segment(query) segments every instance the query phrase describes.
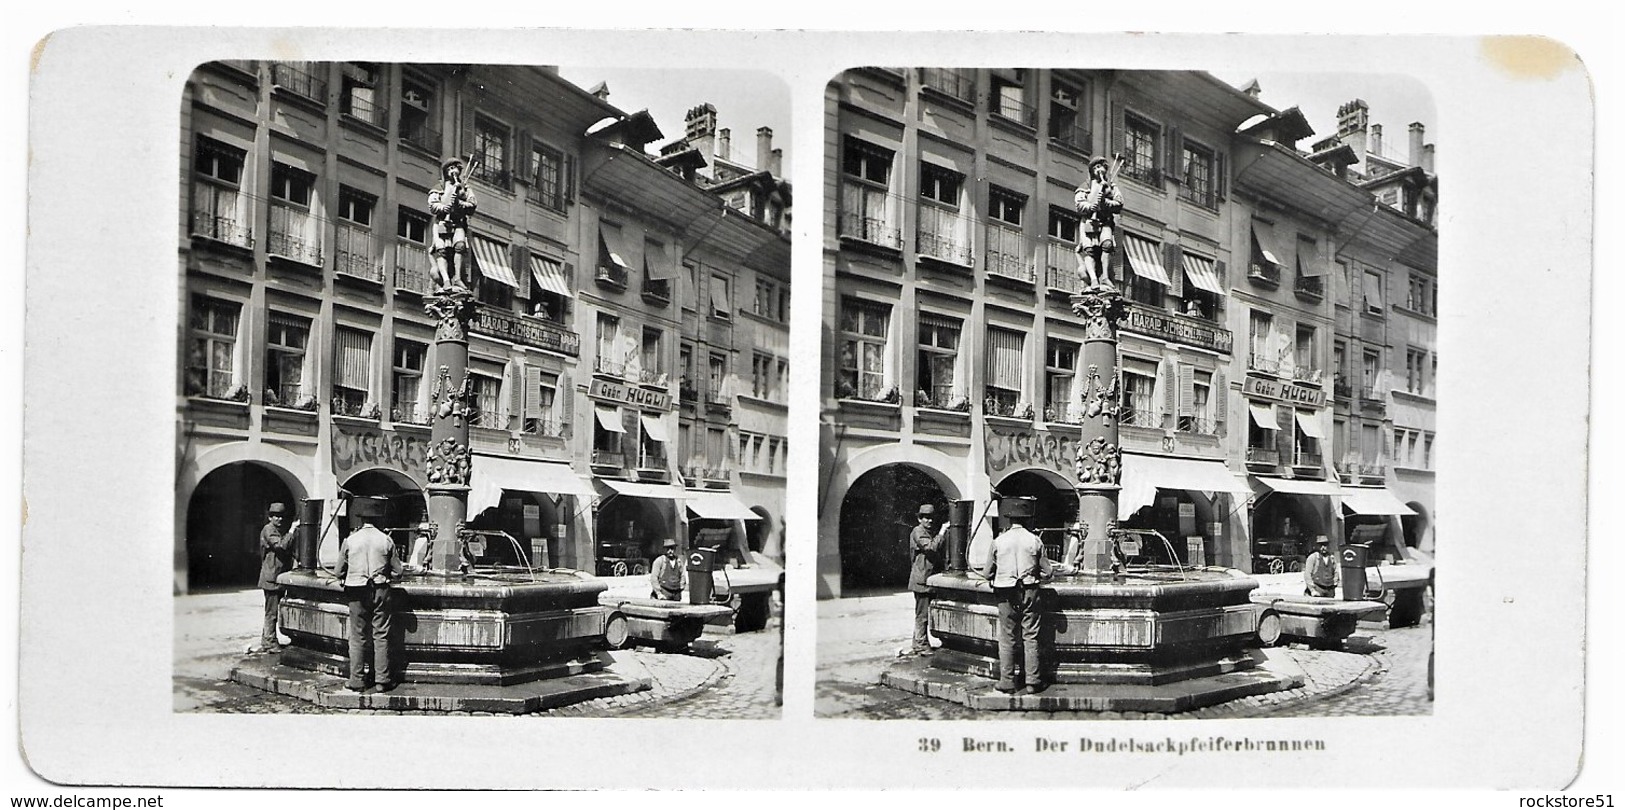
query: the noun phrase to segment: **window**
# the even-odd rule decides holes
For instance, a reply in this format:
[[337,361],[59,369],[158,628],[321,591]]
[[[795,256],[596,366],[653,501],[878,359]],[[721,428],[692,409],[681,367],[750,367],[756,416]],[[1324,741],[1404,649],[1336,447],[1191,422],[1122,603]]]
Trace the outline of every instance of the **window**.
[[1366,399],[1377,399],[1381,396],[1378,391],[1378,380],[1381,374],[1381,354],[1379,349],[1367,349],[1363,351],[1362,380],[1361,396]]
[[713,472],[723,472],[727,467],[727,453],[726,430],[719,428],[707,428],[707,459],[708,465]]
[[423,377],[426,354],[426,344],[398,338],[395,342],[392,369],[392,421],[416,424],[427,424],[429,420],[428,405]]
[[1026,241],[1021,227],[1026,199],[1023,195],[995,186],[989,186],[989,216],[986,239],[987,261],[986,267],[990,273],[1033,282],[1033,272],[1028,261]]
[[1275,374],[1280,372],[1279,349],[1276,339],[1273,316],[1266,312],[1254,310],[1249,313],[1249,369]]
[[888,191],[891,178],[893,151],[848,135],[844,142],[842,162],[841,207],[839,225],[839,235],[891,248],[901,248],[901,233],[897,225]]
[[708,360],[708,374],[709,380],[708,401],[712,403],[725,403],[727,395],[726,387],[727,375],[727,355],[722,353],[711,353]]
[[426,294],[432,288],[428,238],[429,218],[427,214],[403,206],[398,208],[395,282],[397,287]]
[[522,428],[525,433],[549,436],[562,436],[562,426],[556,415],[560,384],[559,375],[547,372],[535,367],[526,367],[524,402],[525,414]]
[[1368,270],[1364,274],[1364,284],[1362,289],[1365,311],[1371,314],[1381,314],[1383,310],[1382,277],[1376,272]]
[[185,373],[185,391],[187,395],[217,398],[240,396],[246,400],[246,389],[235,391],[237,379],[241,369],[236,357],[241,308],[240,304],[194,294],[190,301],[188,346]]
[[373,405],[371,394],[371,364],[372,334],[360,330],[341,326],[335,329],[333,396],[331,404],[333,413],[337,415],[374,418],[378,415],[369,413]]
[[780,474],[784,473],[784,467],[780,460],[787,442],[779,437],[769,437],[767,441],[766,470],[767,474]]
[[595,406],[593,457],[593,463],[616,467],[622,466],[622,437],[625,431],[621,410],[617,407],[600,406]]
[[1215,181],[1215,157],[1212,151],[1188,140],[1183,142],[1181,159],[1183,180],[1181,190],[1181,197],[1189,201],[1208,208],[1216,208]]
[[1157,149],[1160,136],[1160,127],[1154,123],[1131,113],[1125,113],[1124,128],[1124,153],[1126,161],[1120,174],[1150,184],[1160,183],[1158,172],[1159,160]]
[[309,319],[272,311],[268,316],[266,337],[265,404],[289,407],[303,407],[308,400],[313,410],[315,401],[309,383],[314,382],[314,368],[310,365],[307,353],[310,325]]
[[1213,413],[1212,390],[1212,372],[1195,371],[1192,380],[1190,413],[1181,417],[1181,430],[1202,435],[1212,435],[1217,431]]
[[644,327],[642,333],[641,356],[641,382],[661,385],[665,385],[666,377],[663,343],[663,331],[653,327]]
[[1413,274],[1409,276],[1406,307],[1411,310],[1426,315],[1435,315],[1435,284],[1430,278]]
[[1080,87],[1058,80],[1052,80],[1048,124],[1048,136],[1051,140],[1087,153],[1090,147],[1087,123],[1086,96]]
[[995,116],[1031,127],[1036,126],[1036,108],[1027,102],[1026,93],[1026,69],[997,69],[990,72],[989,109]]
[[470,421],[470,425],[496,429],[503,429],[507,427],[502,417],[500,406],[501,378],[487,374],[471,373],[473,396],[477,412]]
[[1248,461],[1272,464],[1277,463],[1276,439],[1278,427],[1275,412],[1276,405],[1256,402],[1249,400],[1248,405],[1250,412],[1248,420]]
[[758,277],[755,282],[755,296],[752,303],[752,312],[761,317],[783,324],[789,324],[789,299],[788,290],[779,282],[766,278]]
[[960,353],[961,321],[943,316],[921,312],[919,316],[916,405],[924,407],[947,408],[958,408],[967,403],[960,386],[959,361]]
[[620,319],[607,313],[600,312],[597,316],[597,360],[596,371],[618,377],[624,374],[626,357],[621,346]]
[[661,306],[668,304],[672,296],[672,282],[675,275],[665,244],[655,240],[646,239],[644,243],[642,293],[646,299]]
[[984,392],[984,407],[986,414],[1030,418],[1032,414],[1025,411],[1024,384],[1024,334],[1016,330],[990,326],[987,330],[986,381]]
[[844,298],[841,309],[841,342],[839,372],[836,382],[838,397],[872,400],[894,399],[896,392],[888,387],[888,360],[887,353],[890,313],[891,308],[887,305],[851,298]]
[[381,253],[372,230],[373,217],[377,199],[374,195],[341,185],[339,197],[339,219],[335,231],[336,270],[344,274],[382,282]]
[[1155,364],[1134,358],[1124,358],[1124,363],[1120,371],[1121,386],[1121,405],[1120,424],[1143,427],[1160,427],[1160,419],[1154,411],[1154,394],[1157,370]]
[[1307,410],[1296,410],[1294,414],[1295,427],[1293,433],[1293,465],[1304,467],[1320,467],[1323,463],[1319,437],[1305,429],[1306,426],[1314,427],[1315,412]]
[[1296,366],[1294,375],[1295,379],[1318,382],[1322,374],[1318,364],[1317,341],[1317,328],[1311,325],[1299,324],[1296,328],[1294,357]]
[[989,195],[989,213],[992,218],[1001,222],[1018,227],[1022,225],[1022,215],[1026,200],[1025,196],[1015,192],[995,186],[990,186]]
[[384,108],[379,102],[377,95],[380,74],[376,65],[372,63],[350,62],[341,64],[342,80],[340,106],[341,113],[380,128],[385,126]]
[[325,104],[327,93],[327,82],[322,78],[326,65],[319,63],[292,61],[277,61],[271,63],[271,71],[272,81],[275,86],[303,96],[320,104]]
[[711,287],[711,317],[721,320],[731,320],[732,308],[728,276],[713,273]]
[[1427,352],[1412,348],[1406,348],[1406,378],[1405,391],[1412,393],[1421,394],[1428,390],[1426,373],[1428,357]]
[[551,210],[562,213],[567,203],[566,188],[566,157],[562,151],[540,143],[534,145],[531,156],[530,172],[531,184],[529,192],[530,199]]
[[935,91],[966,102],[975,100],[975,77],[971,71],[957,69],[921,68],[921,84],[925,89]]
[[319,219],[313,210],[315,176],[309,172],[278,162],[273,162],[271,177],[271,198],[268,249],[271,253],[312,265],[322,265]]
[[[1049,337],[1046,348],[1046,367],[1045,420],[1057,422],[1082,422],[1082,414],[1077,412],[1075,406],[1079,398],[1076,387],[1077,367],[1080,346],[1075,342]],[[1106,380],[1101,384],[1109,384]]]
[[205,137],[199,137],[194,156],[194,177],[190,223],[191,234],[242,247],[251,247],[253,243],[250,225],[249,196],[241,189],[246,151]]
[[1381,434],[1379,425],[1371,423],[1362,423],[1360,433],[1361,438],[1360,447],[1360,459],[1363,470],[1370,471],[1380,466],[1382,458],[1381,447]]
[[960,205],[964,176],[955,171],[921,161],[919,220],[916,249],[920,254],[960,264],[971,264],[971,248],[968,237],[962,232]]
[[511,189],[511,177],[508,159],[510,131],[507,126],[485,116],[476,114],[474,120],[472,152],[475,156],[476,165],[472,172],[473,178],[504,189]]
[[1082,286],[1077,269],[1078,260],[1076,250],[1080,223],[1080,219],[1075,213],[1052,206],[1049,210],[1048,233],[1050,239],[1045,242],[1046,255],[1047,287],[1076,292]]
[[1323,297],[1325,293],[1323,279],[1324,271],[1324,261],[1319,252],[1318,244],[1314,238],[1300,235],[1297,239],[1296,266],[1294,291],[1317,297]]
[[784,402],[783,387],[786,381],[784,373],[787,369],[786,361],[771,354],[758,351],[752,355],[752,395],[758,399],[776,402]]
[[436,154],[441,150],[440,133],[432,128],[432,123],[435,119],[434,94],[429,83],[406,74],[402,79],[400,103],[400,137],[405,142]]
[[1435,434],[1431,433],[1425,433],[1423,437],[1423,448],[1421,460],[1421,466],[1425,469],[1433,469],[1433,446]]
[[666,435],[661,413],[656,412],[639,413],[639,451],[638,468],[646,470],[665,470],[668,464],[666,446]]

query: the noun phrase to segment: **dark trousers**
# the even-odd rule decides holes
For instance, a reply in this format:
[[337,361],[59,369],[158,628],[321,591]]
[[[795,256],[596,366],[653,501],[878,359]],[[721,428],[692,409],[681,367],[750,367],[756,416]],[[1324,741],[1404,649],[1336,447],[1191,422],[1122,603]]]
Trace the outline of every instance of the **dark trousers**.
[[349,677],[346,685],[364,688],[370,681],[363,676],[367,645],[371,642],[372,681],[379,685],[392,684],[390,664],[391,587],[387,584],[345,587],[349,614],[347,630],[349,646]]
[[1000,688],[1014,688],[1020,685],[1015,676],[1018,667],[1023,668],[1026,685],[1035,686],[1043,683],[1039,644],[1040,621],[1039,602],[1039,589],[1034,586],[1020,586],[1011,588],[994,588],[998,609],[998,648],[1000,665],[998,684]]
[[261,648],[271,648],[279,645],[278,630],[278,620],[279,608],[282,595],[281,588],[277,589],[264,589],[264,616],[262,629]]
[[927,592],[914,592],[915,602],[915,618],[912,648],[914,652],[922,652],[930,649],[929,632],[929,607],[931,594]]

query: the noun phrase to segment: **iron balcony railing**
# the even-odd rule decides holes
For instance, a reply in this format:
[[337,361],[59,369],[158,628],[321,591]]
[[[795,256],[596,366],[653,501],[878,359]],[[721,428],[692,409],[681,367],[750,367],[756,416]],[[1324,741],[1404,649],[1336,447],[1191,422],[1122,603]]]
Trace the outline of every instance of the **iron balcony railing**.
[[663,278],[659,279],[647,279],[643,281],[641,293],[644,298],[652,303],[665,304],[671,301],[671,280]]
[[983,410],[985,415],[1018,418],[1031,418],[1030,409],[1024,408],[1015,396],[1002,393],[990,393],[984,396]]
[[374,126],[381,128],[385,126],[385,108],[374,100],[357,96],[352,94],[344,97],[341,111],[346,115]]
[[975,78],[973,72],[955,69],[921,68],[921,82],[924,87],[967,102],[975,101]]
[[309,64],[292,62],[274,62],[270,65],[273,84],[294,93],[316,101],[326,103],[327,82],[316,74]]
[[1129,426],[1151,428],[1161,428],[1161,420],[1149,407],[1137,409],[1125,403],[1119,417],[1119,424]]
[[1300,275],[1295,278],[1294,288],[1295,292],[1304,295],[1317,298],[1324,297],[1324,285],[1323,278],[1319,276],[1308,276]]
[[1269,374],[1280,374],[1281,364],[1279,360],[1266,354],[1261,354],[1256,352],[1249,352],[1248,361],[1248,369]]
[[668,460],[666,454],[643,453],[639,455],[638,465],[639,471],[654,471],[665,472],[668,467]]
[[384,270],[378,240],[371,230],[357,225],[340,222],[336,230],[335,249],[336,271],[341,274],[380,283],[384,282]]
[[887,194],[883,190],[871,188],[857,183],[844,183],[842,189],[842,210],[838,223],[839,235],[892,249],[901,249],[902,243],[901,229],[892,220]]
[[626,369],[625,363],[615,362],[603,357],[599,357],[595,359],[594,369],[595,373],[602,374],[619,378],[624,376]]
[[1294,453],[1293,462],[1293,466],[1298,467],[1313,467],[1318,468],[1322,466],[1323,462],[1323,458],[1322,453],[1302,450],[1299,450]]
[[1036,126],[1037,111],[1035,106],[1023,100],[1008,97],[1001,95],[994,95],[990,105],[990,112],[996,116],[1031,128]]
[[616,264],[610,264],[597,266],[595,280],[601,285],[624,290],[628,284],[629,274],[626,268]]
[[555,438],[562,437],[564,432],[564,423],[558,420],[549,418],[533,418],[524,419],[523,432],[530,435]]
[[1279,464],[1280,456],[1277,450],[1272,448],[1248,447],[1246,451],[1246,463],[1275,466]]
[[989,273],[1030,283],[1034,282],[1036,273],[1032,262],[1026,254],[1026,244],[1024,236],[1019,229],[997,224],[989,224],[987,228],[987,243],[986,268]]
[[625,464],[625,458],[623,454],[618,452],[594,449],[592,453],[591,464],[597,466],[623,468]]
[[1082,290],[1082,279],[1077,269],[1077,254],[1074,245],[1063,242],[1051,241],[1046,244],[1046,285],[1050,288],[1075,293]]
[[1080,123],[1067,124],[1063,122],[1051,120],[1049,137],[1052,142],[1059,143],[1085,153],[1089,152],[1091,147],[1091,132],[1087,127]]
[[426,121],[409,121],[403,120],[400,135],[400,139],[404,142],[422,149],[432,154],[438,155],[441,151],[442,145],[442,137],[440,132],[428,126]]
[[199,182],[194,188],[190,226],[191,234],[240,247],[251,248],[254,243],[252,232],[246,219],[246,214],[239,215],[240,192]]
[[270,253],[319,267],[324,262],[319,238],[307,235],[314,230],[312,216],[309,212],[280,201],[273,201],[270,210],[269,234],[267,240],[267,249]]
[[1179,419],[1179,431],[1199,435],[1208,436],[1217,435],[1216,423],[1211,418],[1186,416]]
[[972,252],[970,246],[955,236],[954,232],[958,223],[958,212],[930,206],[921,206],[918,210],[919,219],[916,250],[920,254],[956,264],[969,266],[972,262]]
[[1353,387],[1351,383],[1346,379],[1340,377],[1334,380],[1333,390],[1336,397],[1348,398],[1352,397]]
[[1051,403],[1045,407],[1044,416],[1045,422],[1065,424],[1080,424],[1084,421],[1082,413],[1076,405],[1068,403]]
[[1269,262],[1261,262],[1250,265],[1248,277],[1253,280],[1273,284],[1278,284],[1280,279],[1280,270],[1279,266]]
[[666,372],[650,368],[640,369],[638,376],[638,383],[647,385],[663,386],[667,384],[668,376]]
[[428,294],[432,289],[431,272],[432,258],[424,246],[414,243],[401,241],[396,243],[395,272],[394,283],[397,288],[421,294]]
[[391,421],[396,423],[420,425],[427,425],[430,421],[427,411],[420,411],[415,403],[399,403],[391,408]]

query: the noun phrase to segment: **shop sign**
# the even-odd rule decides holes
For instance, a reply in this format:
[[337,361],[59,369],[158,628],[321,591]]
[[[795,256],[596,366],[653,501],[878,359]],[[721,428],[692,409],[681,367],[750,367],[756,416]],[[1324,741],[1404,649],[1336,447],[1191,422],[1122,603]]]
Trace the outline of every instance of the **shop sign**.
[[421,487],[425,484],[423,480],[428,444],[424,439],[377,428],[365,428],[335,424],[332,431],[331,452],[333,470],[340,481],[347,479],[352,472],[381,467],[401,472],[409,477]]
[[589,396],[596,399],[609,400],[648,409],[671,410],[671,399],[668,393],[636,386],[630,386],[595,377],[590,384],[588,392]]
[[995,426],[984,423],[985,468],[991,480],[996,483],[1008,472],[1026,468],[1037,467],[1058,473],[1073,486],[1077,485],[1075,464],[1083,443],[1076,437],[1060,435],[1028,427]]
[[1153,310],[1131,304],[1124,330],[1165,340],[1228,354],[1233,349],[1233,336],[1230,331],[1193,318]]
[[1314,407],[1323,407],[1325,403],[1325,391],[1319,388],[1298,385],[1265,378],[1249,376],[1245,380],[1243,393],[1247,396],[1269,399],[1299,405]]

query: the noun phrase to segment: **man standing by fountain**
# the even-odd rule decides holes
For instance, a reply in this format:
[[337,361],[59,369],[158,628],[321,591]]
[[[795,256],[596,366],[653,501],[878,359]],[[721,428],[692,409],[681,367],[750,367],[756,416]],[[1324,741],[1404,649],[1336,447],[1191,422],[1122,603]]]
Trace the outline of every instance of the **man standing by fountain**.
[[680,601],[686,575],[684,568],[677,559],[677,543],[674,539],[668,538],[663,541],[663,553],[651,564],[650,577],[651,589],[653,598],[665,601]]
[[255,651],[263,653],[278,652],[281,648],[278,633],[278,616],[283,588],[276,580],[277,576],[292,569],[292,557],[293,533],[284,531],[283,524],[287,517],[287,506],[283,503],[272,503],[267,512],[267,519],[259,537],[262,564],[258,583],[264,594],[264,618],[260,645]]
[[1329,540],[1324,534],[1317,537],[1315,550],[1306,558],[1303,569],[1306,595],[1318,597],[1330,598],[1335,596],[1340,573],[1338,564],[1329,552]]
[[989,580],[997,600],[998,626],[999,677],[995,688],[1000,692],[1013,693],[1022,688],[1014,675],[1019,665],[1023,668],[1024,694],[1035,694],[1046,690],[1040,652],[1041,614],[1039,585],[1057,572],[1070,573],[1070,567],[1055,565],[1045,556],[1041,540],[1030,529],[1034,511],[1034,501],[1029,498],[1008,498],[999,502],[1000,515],[1010,521],[1011,526],[994,539],[992,552],[983,574]]
[[909,546],[912,558],[909,580],[909,588],[915,596],[915,620],[911,654],[918,655],[931,655],[929,628],[929,610],[931,591],[926,582],[929,577],[943,570],[941,555],[944,537],[941,530],[936,529],[934,505],[927,503],[920,506],[917,513],[918,525],[912,529],[909,539]]
[[[349,672],[346,688],[358,692],[368,691],[389,692],[395,685],[390,666],[391,584],[401,575],[402,566],[393,541],[373,523],[383,515],[383,500],[375,498],[357,497],[350,502],[349,513],[360,525],[341,543],[337,575],[344,587],[349,614],[348,626]],[[370,640],[372,647],[372,686],[365,679],[366,646]]]

